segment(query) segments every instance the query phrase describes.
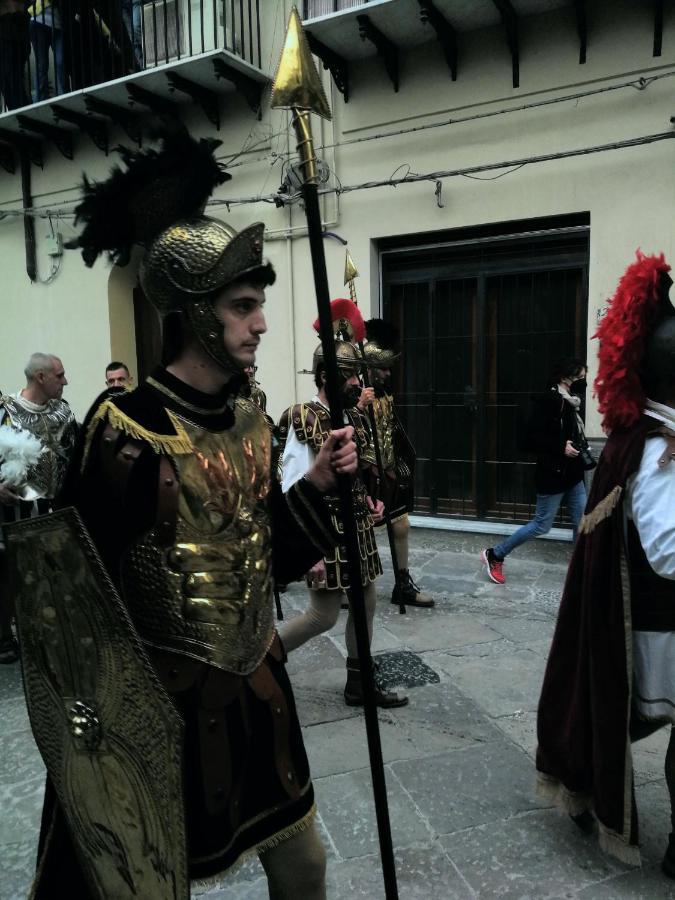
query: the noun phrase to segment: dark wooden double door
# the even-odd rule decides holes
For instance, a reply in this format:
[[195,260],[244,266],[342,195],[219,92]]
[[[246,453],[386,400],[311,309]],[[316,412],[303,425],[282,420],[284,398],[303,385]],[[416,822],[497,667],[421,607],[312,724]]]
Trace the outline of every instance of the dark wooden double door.
[[437,247],[426,250],[387,253],[383,255],[383,315],[397,324],[402,337],[403,357],[393,376],[398,408],[417,451],[416,512],[426,515],[504,521],[527,521],[534,507],[533,460],[519,448],[518,431],[527,415],[530,394],[544,389],[550,369],[559,357],[586,355],[588,235],[576,233],[499,241],[465,247]]

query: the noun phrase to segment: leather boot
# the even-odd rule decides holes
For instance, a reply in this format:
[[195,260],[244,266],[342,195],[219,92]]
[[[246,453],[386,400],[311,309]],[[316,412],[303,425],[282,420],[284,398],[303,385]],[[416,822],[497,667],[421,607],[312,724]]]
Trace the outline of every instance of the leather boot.
[[[347,658],[346,664],[347,668],[347,680],[344,691],[345,703],[349,706],[363,706],[363,691],[360,671],[359,660],[355,658]],[[393,692],[383,691],[375,680],[375,697],[377,706],[383,708],[395,708],[404,706],[408,704],[408,698]]]
[[412,579],[409,569],[403,569],[399,571],[399,578],[392,594],[391,603],[401,606],[401,598],[405,606],[414,606],[424,608],[431,608],[435,606],[435,601],[427,594],[421,591]]

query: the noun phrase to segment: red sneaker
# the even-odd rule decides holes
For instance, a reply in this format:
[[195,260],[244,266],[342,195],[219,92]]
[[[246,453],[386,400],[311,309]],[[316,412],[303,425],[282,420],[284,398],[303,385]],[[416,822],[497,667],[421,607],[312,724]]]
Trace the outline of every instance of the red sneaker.
[[490,580],[497,584],[505,584],[505,577],[503,573],[503,560],[497,559],[494,555],[492,548],[488,548],[481,553],[481,557],[486,567],[488,576]]

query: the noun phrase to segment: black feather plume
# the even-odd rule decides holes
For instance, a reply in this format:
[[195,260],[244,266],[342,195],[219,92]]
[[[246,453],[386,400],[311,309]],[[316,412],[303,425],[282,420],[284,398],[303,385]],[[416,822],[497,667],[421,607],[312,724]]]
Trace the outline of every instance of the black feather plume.
[[160,134],[161,144],[159,150],[132,151],[124,147],[117,147],[125,167],[114,166],[107,180],[99,183],[91,182],[84,174],[82,187],[83,199],[76,209],[76,223],[84,222],[84,228],[79,236],[67,244],[68,249],[80,248],[86,265],[92,266],[100,254],[107,253],[112,262],[125,266],[135,244],[147,245],[160,233],[176,221],[201,213],[214,188],[231,178],[216,160],[212,152],[222,142],[210,139],[194,140],[183,127],[164,131]]
[[380,318],[369,319],[365,324],[367,340],[376,342],[381,348],[394,351],[398,350],[400,337],[398,329],[389,322]]

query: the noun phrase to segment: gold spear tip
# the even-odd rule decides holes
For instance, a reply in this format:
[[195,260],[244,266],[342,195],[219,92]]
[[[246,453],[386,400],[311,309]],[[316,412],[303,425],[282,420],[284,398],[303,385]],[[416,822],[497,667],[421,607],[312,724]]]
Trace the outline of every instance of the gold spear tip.
[[360,275],[355,265],[348,249],[347,248],[345,258],[344,281],[344,285],[348,284]]
[[331,111],[316,67],[313,59],[297,8],[294,6],[291,11],[284,44],[273,85],[270,104],[272,108],[296,108],[310,111],[326,119],[331,119]]

